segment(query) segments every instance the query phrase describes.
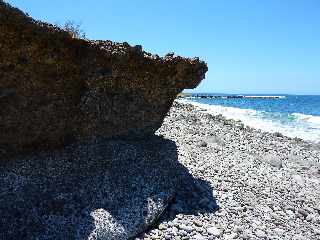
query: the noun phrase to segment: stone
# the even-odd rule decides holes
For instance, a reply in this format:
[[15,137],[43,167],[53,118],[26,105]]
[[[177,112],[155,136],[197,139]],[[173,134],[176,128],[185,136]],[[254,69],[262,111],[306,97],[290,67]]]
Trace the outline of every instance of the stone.
[[168,240],[172,239],[171,235],[166,234],[164,237],[166,240]]
[[298,175],[294,175],[292,176],[295,181],[300,185],[304,185],[305,183],[305,182],[302,176]]
[[212,145],[223,146],[225,146],[225,142],[219,137],[214,135],[212,135],[206,138],[206,142]]
[[204,197],[205,198],[200,199],[198,203],[200,204],[198,205],[204,206],[208,204],[210,200],[208,198]]
[[186,236],[188,233],[184,230],[180,230],[179,233],[180,236]]
[[242,226],[235,226],[234,229],[234,231],[240,233],[244,231],[244,227]]
[[293,236],[292,239],[293,240],[308,240],[306,237],[301,234],[297,234]]
[[177,235],[179,230],[178,229],[177,227],[173,227],[172,229],[172,233],[175,235]]
[[262,162],[265,162],[271,165],[272,166],[277,168],[280,169],[282,168],[282,161],[279,157],[274,154],[268,154],[264,156],[261,159]]
[[245,229],[247,230],[244,230],[241,236],[243,239],[250,239],[252,236],[252,231],[249,229]]
[[277,233],[277,236],[280,236],[286,232],[286,230],[279,228],[274,228],[273,231],[276,235]]
[[292,216],[296,215],[295,214],[292,210],[287,210],[285,211],[287,215]]
[[315,221],[316,217],[314,214],[309,214],[306,216],[306,220],[309,221]]
[[206,240],[206,238],[200,234],[197,234],[193,236],[194,240]]
[[[44,152],[20,157],[14,160],[1,163],[0,174],[0,238],[5,235],[5,239],[99,239],[122,240],[132,238],[146,230],[156,222],[168,206],[175,195],[176,189],[181,181],[180,176],[191,177],[187,169],[177,161],[177,149],[174,142],[158,137],[154,137],[144,140],[128,141],[97,139],[71,145],[61,150]],[[159,230],[153,230],[154,235],[162,239]]]
[[164,230],[168,228],[163,224],[160,224],[158,228],[160,229],[158,230]]
[[7,156],[28,151],[57,148],[76,140],[84,140],[93,136],[100,136],[112,138],[121,137],[143,137],[153,134],[161,125],[165,116],[177,95],[184,89],[196,87],[204,77],[207,70],[206,64],[196,58],[185,58],[177,56],[166,58],[155,57],[143,51],[141,46],[131,46],[127,43],[117,43],[110,41],[92,41],[74,38],[67,32],[49,24],[36,21],[29,17],[21,11],[0,0],[0,117],[1,121],[0,142],[0,147]]
[[165,57],[166,58],[170,58],[174,57],[175,53],[174,55],[174,52],[170,52],[166,54]]
[[265,238],[266,237],[266,233],[263,231],[259,229],[257,231],[256,229],[255,235],[259,238]]
[[200,227],[204,226],[203,225],[203,223],[202,222],[198,220],[194,220],[193,222],[195,226]]
[[207,147],[208,146],[207,142],[203,141],[200,141],[199,146],[202,147]]
[[218,237],[219,236],[222,234],[220,230],[217,228],[213,226],[213,227],[208,228],[207,230],[208,234],[210,234]]
[[229,233],[231,234],[226,234],[224,235],[224,239],[227,240],[236,239],[238,235],[237,233]]
[[195,227],[195,231],[201,233],[203,233],[207,231],[202,227]]
[[309,215],[308,211],[307,211],[303,209],[300,208],[296,211],[299,211],[297,212],[303,216],[303,217],[307,217]]
[[193,231],[195,229],[191,226],[188,226],[184,224],[180,224],[179,227],[179,229],[183,230],[189,233]]

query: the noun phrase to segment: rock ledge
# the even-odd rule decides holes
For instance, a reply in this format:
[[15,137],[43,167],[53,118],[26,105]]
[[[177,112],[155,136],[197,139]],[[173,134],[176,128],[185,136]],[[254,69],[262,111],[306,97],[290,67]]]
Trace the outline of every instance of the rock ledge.
[[52,25],[36,21],[26,15],[18,9],[14,8],[0,0],[0,129],[0,150],[3,156],[13,153],[57,147],[76,139],[83,139],[94,136],[114,137],[131,135],[136,136],[145,136],[153,133],[160,127],[163,120],[177,94],[185,88],[195,88],[204,77],[207,67],[205,63],[196,58],[190,59],[176,56],[169,54],[162,58],[143,51],[141,46],[131,46],[126,43],[115,43],[111,41],[90,41],[72,38],[68,33]]

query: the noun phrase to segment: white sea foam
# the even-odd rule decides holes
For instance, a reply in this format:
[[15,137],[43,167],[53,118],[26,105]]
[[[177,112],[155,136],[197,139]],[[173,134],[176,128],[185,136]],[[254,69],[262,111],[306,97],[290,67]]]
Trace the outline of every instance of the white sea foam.
[[286,136],[291,137],[297,137],[309,141],[320,142],[320,116],[306,115],[298,113],[293,113],[291,121],[288,117],[288,121],[284,121],[279,118],[270,117],[267,113],[250,109],[244,109],[233,107],[227,107],[219,105],[214,105],[204,104],[184,99],[180,99],[179,102],[191,104],[211,114],[216,115],[220,114],[229,119],[240,120],[246,125],[254,128],[269,132],[279,132]]
[[316,116],[303,114],[299,113],[294,113],[291,115],[295,116],[298,120],[307,122],[311,123],[318,124],[320,128],[320,116]]

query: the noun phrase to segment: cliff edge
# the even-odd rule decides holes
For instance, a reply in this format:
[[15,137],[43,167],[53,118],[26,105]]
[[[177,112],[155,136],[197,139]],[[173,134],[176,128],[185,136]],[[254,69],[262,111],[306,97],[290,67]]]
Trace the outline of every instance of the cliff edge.
[[127,43],[117,43],[110,41],[92,41],[73,38],[66,32],[52,25],[34,20],[19,10],[0,0],[0,148],[2,156],[34,150],[54,148],[74,140],[80,140],[93,136],[113,137],[126,136],[142,137],[154,133],[160,126],[174,99],[183,89],[196,87],[204,77],[207,70],[206,64],[197,58],[184,58],[170,54],[162,58],[143,51],[141,46],[131,46]]

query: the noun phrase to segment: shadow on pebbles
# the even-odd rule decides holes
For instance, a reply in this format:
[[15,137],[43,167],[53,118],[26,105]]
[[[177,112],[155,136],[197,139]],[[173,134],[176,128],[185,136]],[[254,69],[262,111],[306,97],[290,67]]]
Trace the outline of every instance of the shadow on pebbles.
[[[214,211],[217,207],[208,183],[194,178],[183,165],[178,162],[178,156],[175,142],[153,135],[150,139],[135,141],[128,141],[95,139],[84,143],[71,145],[62,150],[48,153],[45,152],[17,158],[9,161],[0,163],[0,239],[125,239],[132,238],[147,230],[159,221],[160,217],[175,217],[171,215],[182,213],[192,213],[200,211]],[[201,201],[209,201],[211,205],[206,203],[201,208]]]

